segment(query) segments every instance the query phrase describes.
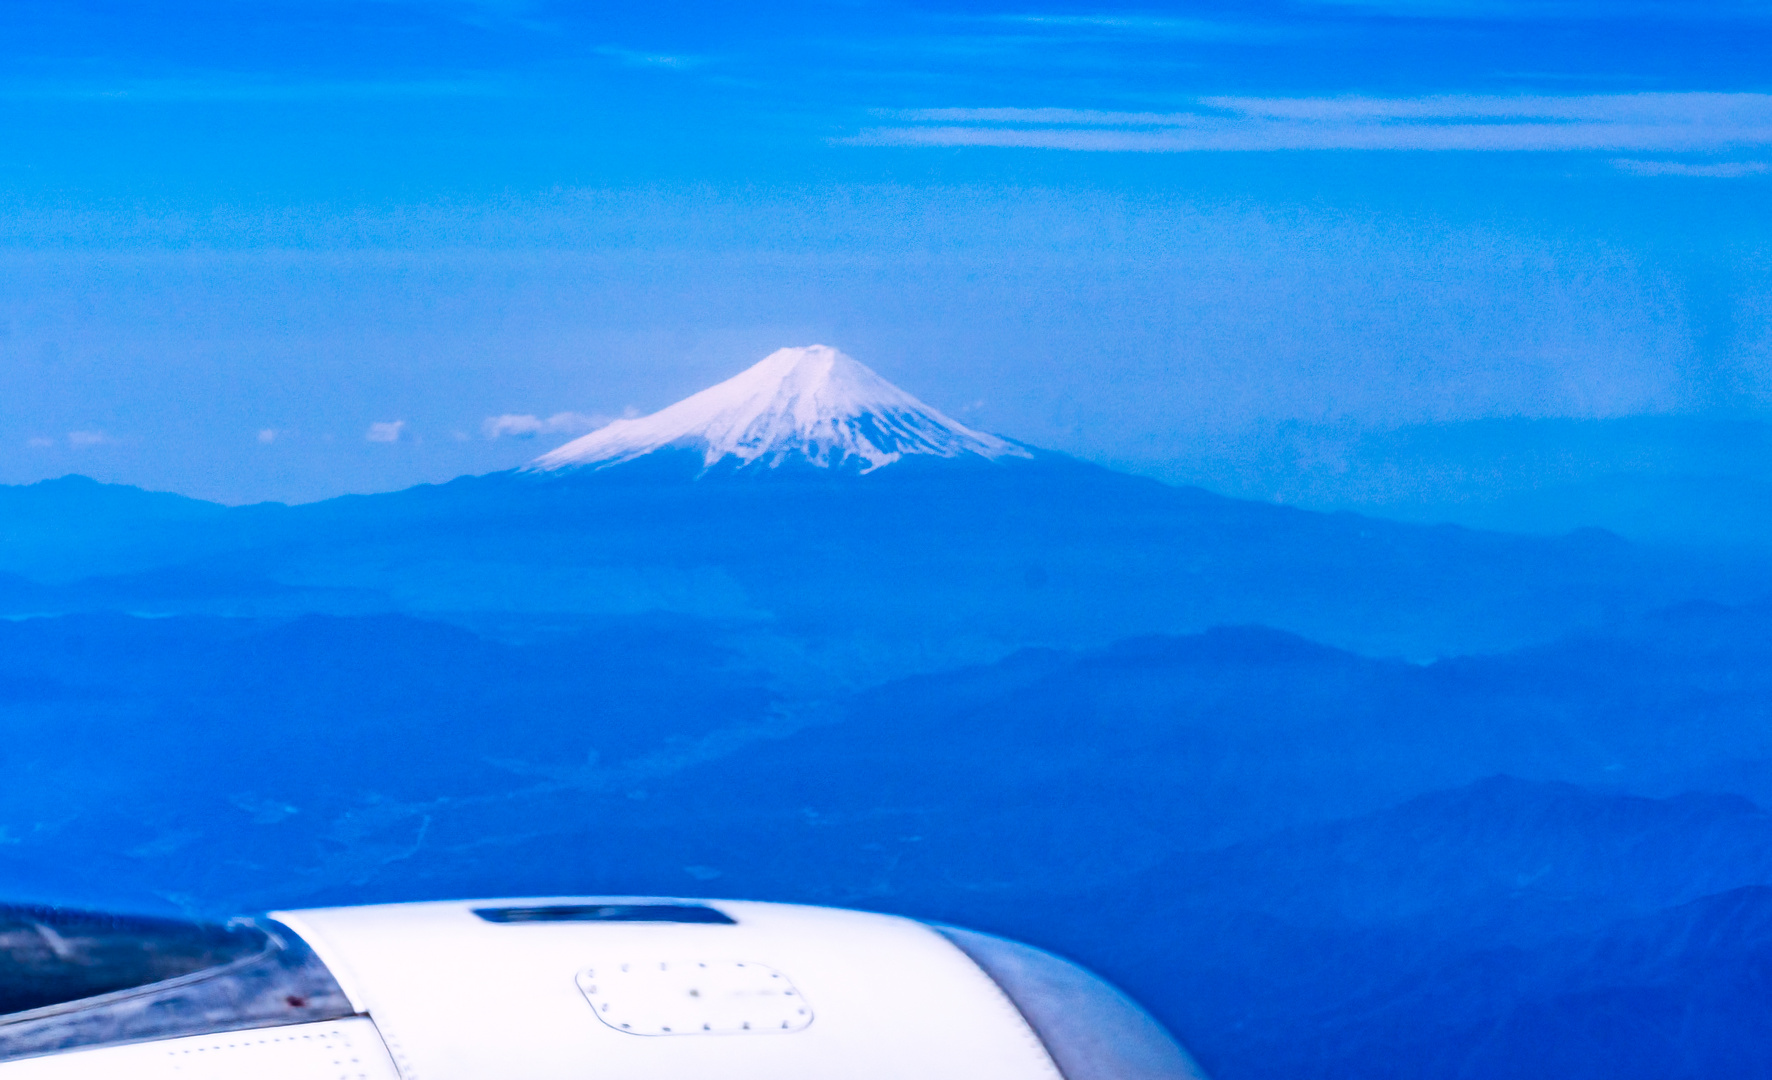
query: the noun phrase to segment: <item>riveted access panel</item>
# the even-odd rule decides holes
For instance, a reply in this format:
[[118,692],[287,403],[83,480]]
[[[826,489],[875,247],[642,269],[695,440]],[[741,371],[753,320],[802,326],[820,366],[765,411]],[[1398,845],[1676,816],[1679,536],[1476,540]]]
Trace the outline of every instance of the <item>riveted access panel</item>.
[[775,1034],[801,1031],[813,1021],[812,1009],[787,976],[764,964],[742,961],[689,960],[608,963],[582,970],[577,977],[577,984],[599,1019],[610,1028],[628,1034],[648,1036]]

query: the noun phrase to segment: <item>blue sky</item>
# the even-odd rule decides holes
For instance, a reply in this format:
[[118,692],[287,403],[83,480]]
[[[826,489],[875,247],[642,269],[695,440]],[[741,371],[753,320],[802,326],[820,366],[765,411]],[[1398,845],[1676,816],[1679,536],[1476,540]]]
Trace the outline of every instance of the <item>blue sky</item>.
[[[1222,457],[1288,423],[1366,429],[1500,417],[1763,417],[1772,400],[1772,4],[1451,2],[1116,5],[583,5],[376,2],[8,4],[0,25],[0,482],[79,472],[235,501],[380,489],[514,464],[598,419],[661,406],[786,344],[836,344],[926,399],[976,424],[1042,445],[1158,472],[1206,452]],[[522,432],[488,419],[535,416]]]

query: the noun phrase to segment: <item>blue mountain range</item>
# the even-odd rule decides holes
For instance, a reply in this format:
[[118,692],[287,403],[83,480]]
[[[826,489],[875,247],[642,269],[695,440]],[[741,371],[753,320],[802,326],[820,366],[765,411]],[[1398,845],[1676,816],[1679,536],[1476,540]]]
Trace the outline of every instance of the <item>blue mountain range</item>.
[[1001,931],[1071,954],[1135,990],[1221,1077],[1764,1076],[1772,850],[1772,568],[1738,555],[1646,547],[1595,531],[1540,538],[1309,512],[1164,486],[972,431],[829,349],[792,350],[660,414],[614,424],[514,472],[300,506],[227,507],[73,478],[0,491],[0,882],[10,899],[214,915],[291,904],[523,893],[730,895],[875,907]]

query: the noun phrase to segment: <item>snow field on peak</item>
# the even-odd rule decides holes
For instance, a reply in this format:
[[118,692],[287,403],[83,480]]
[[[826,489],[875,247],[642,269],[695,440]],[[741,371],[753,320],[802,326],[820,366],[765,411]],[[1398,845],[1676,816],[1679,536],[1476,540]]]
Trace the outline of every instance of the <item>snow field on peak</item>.
[[825,345],[779,349],[745,371],[646,417],[618,420],[536,459],[528,468],[544,471],[619,464],[668,447],[700,450],[706,468],[731,457],[742,467],[760,463],[772,467],[796,458],[827,469],[857,459],[867,473],[913,454],[952,458],[972,455],[989,459],[1030,456],[1026,450],[1001,438],[969,428],[913,397],[849,356]]

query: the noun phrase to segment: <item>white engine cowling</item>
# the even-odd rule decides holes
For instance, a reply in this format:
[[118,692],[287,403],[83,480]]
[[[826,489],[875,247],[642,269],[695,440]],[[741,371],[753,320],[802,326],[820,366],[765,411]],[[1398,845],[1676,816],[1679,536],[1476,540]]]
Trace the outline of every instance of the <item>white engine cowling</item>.
[[[655,1078],[1054,1080],[1180,1080],[1202,1076],[1190,1058],[1151,1017],[1099,978],[1050,954],[996,937],[886,915],[782,904],[647,898],[547,898],[386,905],[292,911],[218,927],[18,908],[0,909],[11,953],[0,949],[0,1016],[0,1080],[62,1080],[117,1076],[276,1080],[431,1080]],[[106,990],[102,964],[125,967],[113,981],[148,981]]]

